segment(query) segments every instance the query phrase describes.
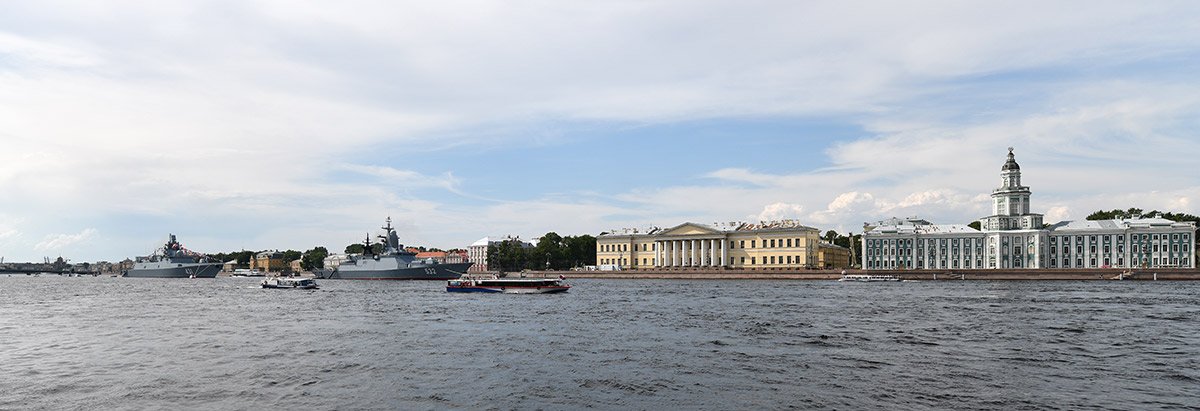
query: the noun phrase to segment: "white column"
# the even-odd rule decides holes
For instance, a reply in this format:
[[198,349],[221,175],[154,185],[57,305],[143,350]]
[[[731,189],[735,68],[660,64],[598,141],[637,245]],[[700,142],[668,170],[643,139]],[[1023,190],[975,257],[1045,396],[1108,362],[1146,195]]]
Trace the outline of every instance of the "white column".
[[678,240],[671,240],[671,266],[675,267],[679,265],[679,247]]
[[727,263],[727,257],[728,239],[720,239],[721,243],[720,254],[721,252],[721,257],[720,266],[725,266]]
[[690,267],[695,265],[695,240],[686,240],[687,242],[686,253],[687,251],[686,265]]
[[674,240],[664,241],[664,246],[668,248],[664,251],[666,255],[666,265],[669,267],[674,265],[674,255],[673,257],[674,249]]
[[654,247],[655,251],[654,263],[654,267],[661,267],[661,247],[658,241],[655,241],[652,246]]
[[691,240],[678,240],[683,243],[683,255],[684,255],[682,263],[682,267],[691,267]]
[[707,254],[706,252],[707,267],[711,267],[715,265],[715,245],[714,240],[710,239],[706,241]]
[[713,267],[716,266],[717,255],[716,252],[717,252],[716,247],[717,247],[716,240],[710,238],[709,243],[709,267]]
[[707,266],[705,256],[707,252],[707,247],[708,245],[706,240],[698,240],[698,250],[699,252],[698,265],[702,267]]

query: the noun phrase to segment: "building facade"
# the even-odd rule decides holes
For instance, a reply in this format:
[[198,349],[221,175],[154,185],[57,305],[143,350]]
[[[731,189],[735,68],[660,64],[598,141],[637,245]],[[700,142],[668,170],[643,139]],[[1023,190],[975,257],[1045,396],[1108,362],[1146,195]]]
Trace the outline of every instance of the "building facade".
[[818,256],[819,230],[789,220],[756,224],[738,223],[704,225],[692,223],[684,223],[668,229],[653,228],[648,230],[626,229],[602,233],[597,237],[596,260],[601,269],[691,268],[784,269],[819,268]]
[[826,269],[833,269],[850,268],[852,261],[851,256],[851,252],[849,248],[825,242],[818,243],[818,267]]
[[1052,268],[1195,268],[1195,224],[1172,221],[1156,217],[1091,221],[1065,221],[1050,225],[1044,224],[1042,215],[1030,212],[1030,188],[1022,185],[1020,168],[1010,147],[1007,160],[1001,170],[1001,186],[991,192],[993,215],[979,219],[981,231],[965,225],[939,225],[915,218],[883,220],[873,225],[864,225],[862,267],[866,269],[1027,269]]
[[283,259],[283,253],[278,251],[264,251],[255,254],[250,261],[250,269],[256,269],[262,272],[281,272],[287,265]]

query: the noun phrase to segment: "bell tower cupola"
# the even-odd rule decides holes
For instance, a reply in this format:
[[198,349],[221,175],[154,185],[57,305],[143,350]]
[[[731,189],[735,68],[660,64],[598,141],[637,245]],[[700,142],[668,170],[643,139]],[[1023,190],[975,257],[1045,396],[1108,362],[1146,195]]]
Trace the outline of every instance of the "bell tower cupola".
[[984,230],[1000,230],[1037,229],[1041,227],[1042,223],[1040,214],[1032,214],[1030,210],[1030,188],[1021,184],[1021,172],[1019,164],[1016,162],[1013,148],[1009,147],[1006,161],[1001,168],[1001,186],[993,191],[992,196],[993,215],[981,220],[981,225]]

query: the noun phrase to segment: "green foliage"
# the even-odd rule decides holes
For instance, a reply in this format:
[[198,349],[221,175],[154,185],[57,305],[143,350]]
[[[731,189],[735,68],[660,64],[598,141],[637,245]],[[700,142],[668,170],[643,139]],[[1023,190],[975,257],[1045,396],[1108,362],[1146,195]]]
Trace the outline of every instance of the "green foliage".
[[981,225],[980,221],[974,221],[970,223],[967,226],[976,230],[981,230]]
[[836,240],[841,236],[835,230],[830,230],[825,233],[825,235],[821,237],[826,243],[836,244]]
[[540,238],[537,245],[531,248],[524,247],[519,240],[506,240],[488,248],[488,261],[490,269],[501,271],[518,271],[523,269],[540,270],[546,269],[559,270],[564,270],[585,265],[595,265],[595,237],[588,235],[562,237],[556,233],[550,232]]
[[302,257],[302,253],[299,251],[289,249],[289,250],[283,252],[283,259],[284,263],[289,263],[296,260],[300,259]]
[[324,268],[324,260],[329,254],[327,249],[322,246],[318,246],[305,252],[302,257],[301,267],[305,270],[314,270]]
[[515,239],[510,239],[498,243],[488,248],[488,264],[490,269],[502,272],[509,271],[518,271],[527,267],[527,254],[523,246],[519,240]]
[[[346,254],[363,254],[365,250],[364,244],[360,243],[354,243],[346,246],[345,251]],[[371,250],[372,254],[378,254],[382,253],[383,249],[383,244],[378,242],[373,244]]]
[[223,263],[233,260],[237,260],[236,264],[240,266],[248,266],[255,252],[243,250],[234,252],[210,254],[209,257],[216,261]]
[[1097,211],[1087,216],[1087,220],[1127,219],[1136,216],[1148,217],[1160,215],[1165,219],[1178,222],[1194,222],[1200,225],[1200,217],[1188,214],[1168,212],[1161,212],[1157,210],[1153,210],[1146,212],[1139,208],[1130,208],[1126,210],[1115,209],[1110,211]]

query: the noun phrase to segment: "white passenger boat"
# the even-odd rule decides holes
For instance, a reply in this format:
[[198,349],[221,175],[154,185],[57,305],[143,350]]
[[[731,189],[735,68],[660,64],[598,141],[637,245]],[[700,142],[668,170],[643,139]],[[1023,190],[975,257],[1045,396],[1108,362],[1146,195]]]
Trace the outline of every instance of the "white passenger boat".
[[527,294],[559,293],[568,291],[571,287],[563,282],[563,278],[554,279],[538,278],[490,278],[482,279],[466,277],[460,279],[448,280],[446,288],[447,292],[471,292],[494,293]]
[[266,275],[263,272],[257,269],[235,269],[230,276],[233,277],[261,277]]
[[307,278],[285,277],[271,277],[263,280],[261,284],[262,288],[296,289],[317,289],[318,287],[314,280]]
[[898,281],[902,280],[899,277],[892,275],[862,274],[845,274],[836,281],[845,282],[877,282]]

